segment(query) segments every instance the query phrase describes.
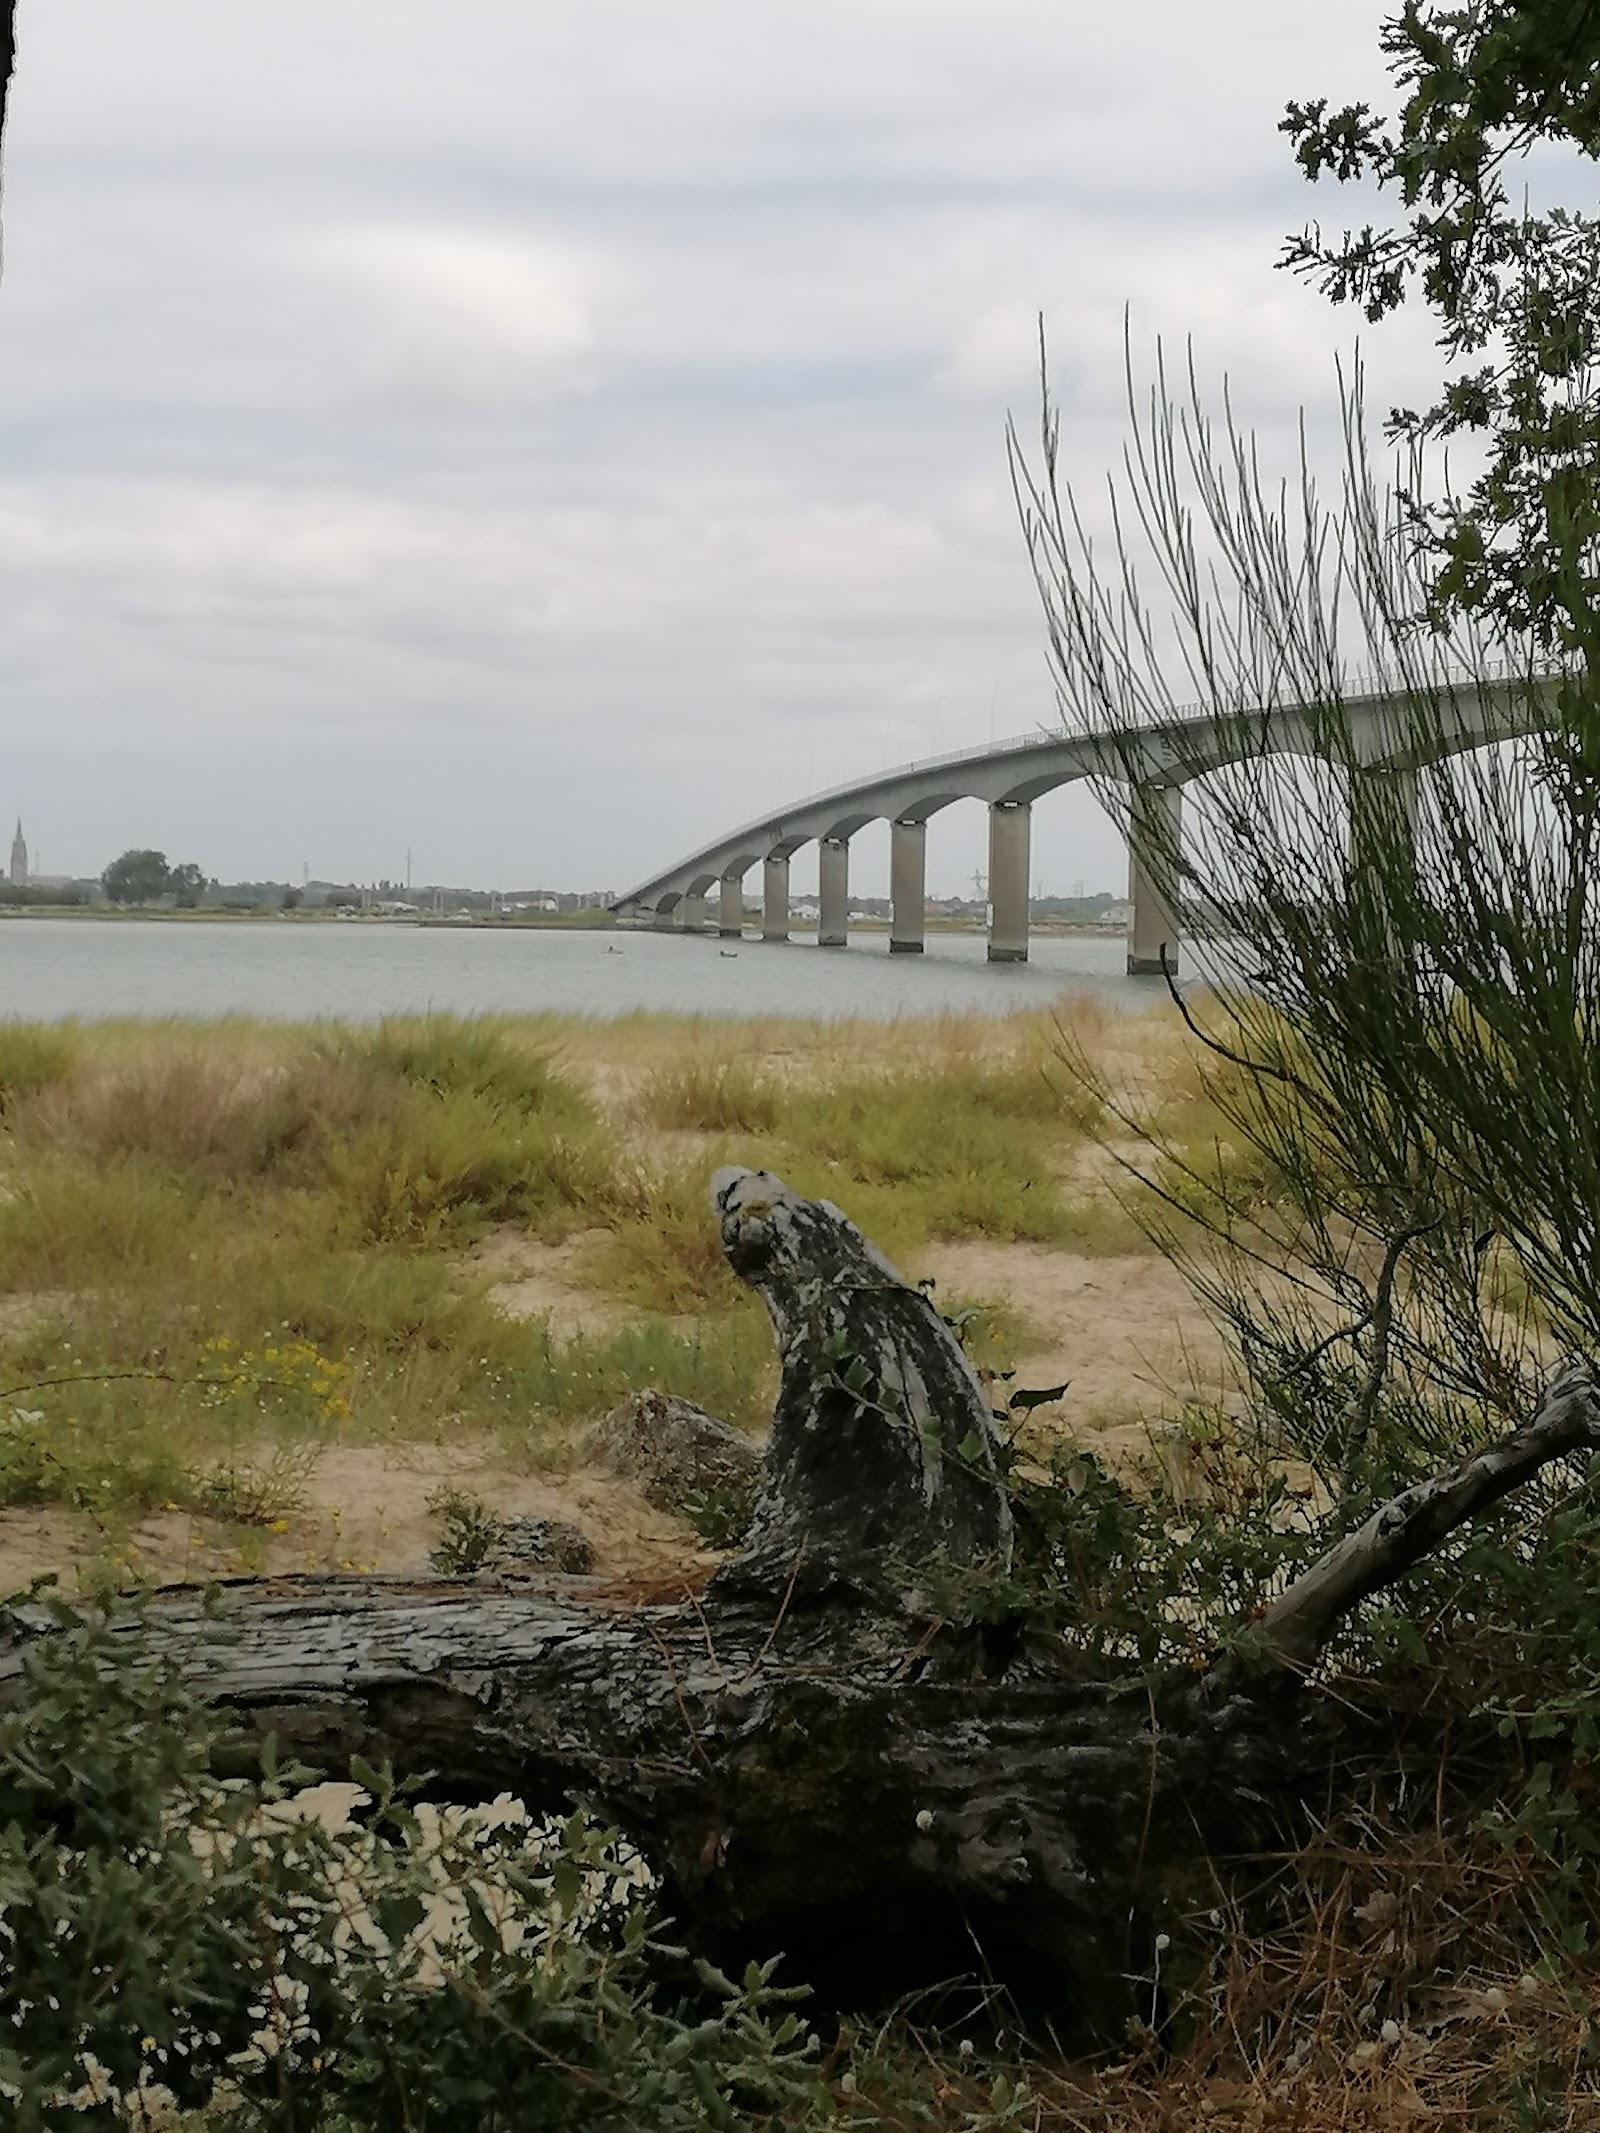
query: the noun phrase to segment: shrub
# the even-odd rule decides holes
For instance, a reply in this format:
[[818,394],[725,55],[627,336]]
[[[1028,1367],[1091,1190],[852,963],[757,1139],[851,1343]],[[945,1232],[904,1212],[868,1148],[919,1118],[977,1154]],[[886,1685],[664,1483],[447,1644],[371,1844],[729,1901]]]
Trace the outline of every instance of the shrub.
[[491,1019],[439,1015],[420,1018],[389,1018],[369,1029],[344,1030],[322,1041],[321,1051],[335,1059],[353,1062],[379,1076],[443,1096],[466,1095],[485,1098],[501,1108],[574,1126],[593,1122],[595,1113],[582,1091],[555,1070],[550,1049],[517,1044],[506,1025]]
[[111,1163],[142,1163],[168,1174],[210,1185],[240,1185],[260,1178],[314,1174],[316,1151],[391,1105],[396,1092],[353,1062],[315,1054],[261,1069],[195,1052],[154,1058],[116,1071],[76,1074],[30,1104],[15,1123],[24,1152],[40,1147]]
[[744,1062],[690,1057],[675,1065],[656,1068],[644,1079],[634,1101],[634,1113],[643,1122],[663,1129],[734,1133],[764,1133],[776,1127],[780,1113],[779,1095],[770,1082]]
[[10,1111],[18,1100],[65,1079],[72,1069],[77,1053],[76,1034],[58,1026],[0,1022],[0,1116]]
[[322,1156],[323,1173],[353,1242],[435,1245],[452,1233],[492,1223],[518,1221],[544,1228],[606,1201],[610,1185],[609,1157],[595,1128],[569,1129],[564,1120],[512,1108],[482,1092],[458,1090],[432,1094],[414,1088],[389,1112],[357,1128],[346,1139],[328,1144]]
[[614,1838],[578,1819],[559,1829],[513,1814],[418,1815],[378,1773],[355,1767],[374,1800],[367,1827],[332,1827],[287,1812],[287,1784],[268,1756],[260,1787],[215,1784],[211,1764],[249,1754],[166,1661],[140,1649],[137,1620],[51,1609],[57,1632],[25,1657],[23,1702],[0,1726],[0,1870],[7,1958],[0,1974],[0,2090],[17,2133],[140,2122],[154,2093],[196,2110],[225,2097],[236,2127],[331,2133],[509,2133],[518,2128],[650,2127],[654,2133],[757,2127],[824,2102],[813,2040],[768,1964],[735,1983],[670,1947],[638,1864]]
[[212,1245],[220,1228],[221,1209],[201,1210],[179,1182],[126,1159],[112,1158],[98,1164],[54,1155],[15,1170],[0,1193],[0,1288],[36,1291],[86,1281],[142,1282],[155,1270],[189,1263],[191,1255]]

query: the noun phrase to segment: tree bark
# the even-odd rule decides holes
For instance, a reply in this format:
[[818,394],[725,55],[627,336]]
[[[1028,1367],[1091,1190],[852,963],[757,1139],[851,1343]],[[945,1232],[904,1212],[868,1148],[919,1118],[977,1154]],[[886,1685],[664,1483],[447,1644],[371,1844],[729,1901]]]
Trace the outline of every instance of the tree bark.
[[[1068,2033],[1103,2036],[1159,2007],[1157,1936],[1202,1886],[1211,1852],[1246,1847],[1301,1798],[1325,1795],[1330,1758],[1360,1743],[1348,1702],[1300,1694],[1299,1679],[1337,1619],[1485,1503],[1600,1434],[1593,1385],[1574,1373],[1515,1437],[1379,1512],[1264,1611],[1254,1666],[1236,1660],[1137,1690],[1087,1677],[1068,1652],[1011,1625],[940,1622],[924,1590],[929,1561],[1004,1567],[1012,1536],[986,1398],[942,1318],[832,1207],[802,1200],[765,1173],[720,1172],[713,1198],[730,1262],[770,1308],[784,1369],[751,1544],[696,1594],[640,1605],[593,1579],[552,1578],[541,1591],[466,1580],[303,1578],[235,1582],[220,1613],[190,1589],[161,1593],[122,1633],[163,1642],[216,1702],[318,1769],[343,1775],[356,1753],[419,1780],[432,1797],[479,1799],[510,1790],[537,1810],[583,1804],[624,1830],[665,1878],[668,1904],[686,1937],[720,1960],[779,1951],[838,2003],[860,2005],[963,1975],[998,1980]],[[38,1609],[7,1616],[0,1708],[16,1697],[22,1646],[50,1629]]]
[[0,161],[3,161],[8,93],[14,67],[15,47],[15,0],[0,0]]

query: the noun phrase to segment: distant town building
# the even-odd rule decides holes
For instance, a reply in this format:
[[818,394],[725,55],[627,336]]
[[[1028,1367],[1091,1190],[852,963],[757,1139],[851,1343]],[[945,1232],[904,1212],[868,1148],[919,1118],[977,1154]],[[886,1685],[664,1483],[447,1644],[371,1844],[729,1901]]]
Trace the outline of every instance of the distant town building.
[[21,821],[19,816],[10,853],[9,879],[12,886],[20,888],[28,887],[30,879],[29,855]]

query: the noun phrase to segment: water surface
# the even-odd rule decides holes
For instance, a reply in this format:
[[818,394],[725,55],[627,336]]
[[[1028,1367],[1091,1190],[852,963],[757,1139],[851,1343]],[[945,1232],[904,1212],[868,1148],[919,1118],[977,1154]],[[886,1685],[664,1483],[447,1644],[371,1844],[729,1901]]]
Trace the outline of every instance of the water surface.
[[988,965],[979,934],[931,935],[923,957],[889,956],[887,934],[864,934],[847,950],[820,950],[802,936],[782,945],[748,938],[732,949],[717,940],[638,932],[426,927],[393,923],[108,921],[19,917],[0,921],[0,1016],[28,1021],[121,1017],[212,1019],[234,1014],[288,1020],[334,1017],[361,1021],[399,1013],[556,1013],[605,1018],[636,1011],[735,1016],[857,1017],[882,1020],[949,1012],[1003,1013],[1046,1006],[1066,991],[1090,992],[1122,1007],[1144,1007],[1164,997],[1163,981],[1127,979],[1120,937],[1036,937],[1026,965]]

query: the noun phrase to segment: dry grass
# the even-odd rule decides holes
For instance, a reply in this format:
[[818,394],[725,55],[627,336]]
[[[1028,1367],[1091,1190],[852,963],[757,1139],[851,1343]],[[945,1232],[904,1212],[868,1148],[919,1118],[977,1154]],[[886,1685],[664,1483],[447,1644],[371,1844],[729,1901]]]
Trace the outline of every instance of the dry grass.
[[947,2037],[923,2039],[889,2029],[874,2047],[857,2039],[867,2123],[886,2128],[980,2124],[996,2070],[1029,2084],[1031,2133],[1522,2133],[1591,2133],[1600,2123],[1600,2075],[1594,2043],[1600,1992],[1570,1967],[1558,1983],[1538,1966],[1522,1861],[1440,1829],[1407,1831],[1369,1812],[1340,1829],[1323,1829],[1294,1854],[1243,1864],[1231,1877],[1249,1898],[1237,1900],[1220,1873],[1187,1920],[1174,1922],[1163,2036],[1145,2027],[1110,2064],[1064,2064],[1053,2054],[1047,2021],[1012,2021],[1002,2006],[972,2025],[980,2035],[1001,2027],[1000,2050],[958,2055]]
[[[492,1444],[500,1460],[547,1472],[566,1459],[576,1430],[632,1388],[652,1383],[752,1425],[769,1410],[774,1370],[767,1326],[727,1274],[705,1200],[706,1172],[718,1159],[760,1163],[840,1203],[913,1274],[930,1239],[1034,1240],[1032,1260],[1134,1249],[1087,1155],[1093,1110],[1059,1062],[1048,1017],[896,1025],[726,1024],[639,1016],[612,1023],[412,1021],[363,1032],[230,1023],[202,1029],[120,1024],[50,1033],[0,1028],[0,1386],[0,1504],[68,1511],[94,1547],[141,1515],[173,1505],[233,1530],[243,1554],[297,1512],[309,1460],[331,1446]],[[1260,1867],[1247,1901],[1209,1887],[1173,1936],[1180,2035],[1166,2055],[1143,2038],[1118,2065],[1089,2070],[1027,2065],[1040,2133],[1398,2133],[1600,2128],[1591,2068],[1597,1996],[1538,1979],[1522,1858],[1437,1827],[1399,1827],[1374,1815]],[[627,1328],[566,1340],[495,1309],[463,1246],[498,1225],[557,1239],[572,1226],[605,1232],[586,1270],[638,1312]],[[1067,1036],[1127,1075],[1193,1149],[1215,1137],[1204,1081],[1168,1023],[1074,1005]],[[940,2053],[916,2066],[901,2040],[886,2048],[877,2126],[958,2125],[978,2106],[982,2065]],[[981,1360],[1001,1366],[1046,1336],[1007,1311],[1000,1282],[971,1333]],[[703,1136],[691,1162],[671,1135]]]
[[1367,1824],[1318,1834],[1300,1852],[1265,1866],[1285,1921],[1269,1931],[1224,1896],[1204,1921],[1207,1940],[1188,2037],[1172,2057],[1150,2047],[1118,2067],[1042,2083],[1040,2133],[1173,2133],[1193,2126],[1245,2133],[1406,2133],[1423,2126],[1459,2133],[1586,2133],[1600,2123],[1600,2087],[1592,2041],[1600,2000],[1572,1973],[1559,1983],[1531,1968],[1537,1946],[1526,1930],[1526,1880],[1522,1864],[1473,1842]]
[[[285,1342],[304,1343],[345,1376],[345,1408],[337,1422],[265,1400],[269,1432],[424,1441],[461,1432],[496,1437],[519,1457],[555,1460],[572,1429],[638,1383],[656,1383],[735,1418],[759,1419],[769,1400],[772,1361],[764,1322],[726,1271],[705,1195],[709,1170],[724,1159],[775,1168],[799,1189],[833,1198],[912,1272],[933,1237],[1073,1239],[1086,1250],[1106,1224],[1091,1195],[1062,1186],[1084,1144],[1087,1110],[1053,1062],[1049,1020],[1032,1016],[890,1025],[733,1024],[638,1016],[611,1023],[421,1018],[371,1028],[112,1024],[55,1031],[0,1029],[0,1385],[103,1371],[155,1373],[21,1397],[47,1410],[42,1425],[0,1430],[0,1501],[94,1505],[98,1516],[231,1494],[214,1483],[219,1461],[258,1460],[263,1448],[225,1441],[209,1388],[209,1342],[258,1356]],[[469,1246],[491,1231],[557,1240],[577,1229],[591,1234],[574,1272],[638,1314],[634,1327],[557,1342],[540,1320],[510,1321],[467,1270]],[[1127,1043],[1124,1024],[1091,1006],[1073,1012],[1088,1040]],[[990,1348],[1016,1335],[995,1311]]]
[[779,1094],[758,1069],[743,1061],[691,1055],[675,1064],[651,1068],[632,1099],[631,1114],[643,1124],[670,1131],[757,1134],[773,1130],[779,1118]]

